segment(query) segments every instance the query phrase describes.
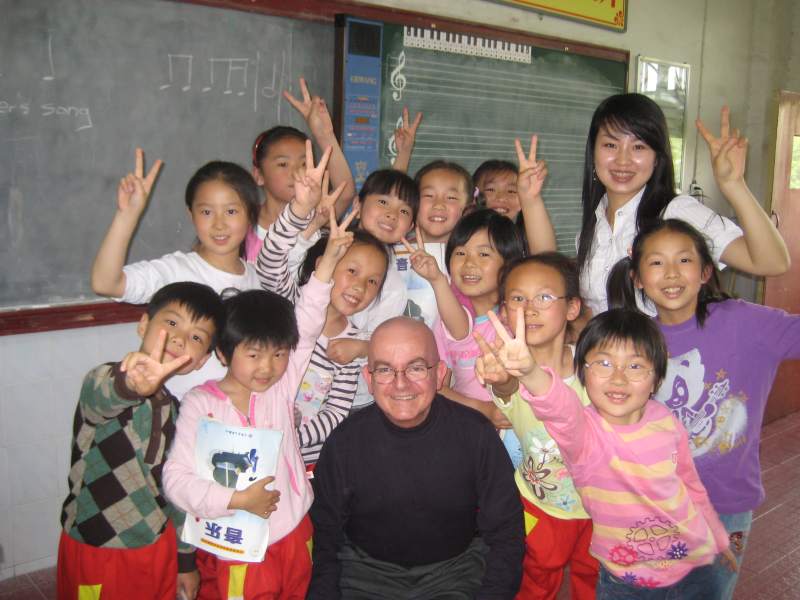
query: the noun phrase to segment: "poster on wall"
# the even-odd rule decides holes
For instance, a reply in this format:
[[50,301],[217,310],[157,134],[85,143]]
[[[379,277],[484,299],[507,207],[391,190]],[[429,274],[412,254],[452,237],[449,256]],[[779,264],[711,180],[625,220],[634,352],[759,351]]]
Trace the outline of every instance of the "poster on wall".
[[494,0],[500,3],[528,9],[543,13],[570,19],[610,29],[619,32],[625,32],[627,24],[627,0]]

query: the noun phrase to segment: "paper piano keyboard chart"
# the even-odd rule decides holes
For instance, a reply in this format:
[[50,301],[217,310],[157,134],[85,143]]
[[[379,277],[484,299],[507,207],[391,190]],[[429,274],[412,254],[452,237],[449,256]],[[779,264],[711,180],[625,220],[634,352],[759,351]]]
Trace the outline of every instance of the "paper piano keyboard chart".
[[472,173],[483,160],[494,158],[516,161],[514,138],[520,138],[527,149],[531,134],[539,134],[539,157],[547,160],[549,173],[543,195],[555,227],[559,249],[574,255],[576,234],[580,226],[582,171],[585,142],[592,113],[600,101],[610,95],[624,91],[627,68],[625,63],[473,35],[455,34],[440,30],[385,24],[383,32],[383,86],[381,102],[381,163],[388,166],[396,155],[393,136],[394,129],[402,123],[402,108],[408,105],[411,115],[421,110],[425,116],[418,132],[409,172],[414,172],[430,161],[443,158],[460,163]]
[[331,102],[333,94],[334,31],[330,25],[162,0],[88,0],[69,2],[0,0],[4,9],[0,29],[0,143],[0,245],[0,310],[91,302],[95,300],[88,281],[93,257],[116,209],[116,189],[119,179],[134,168],[134,148],[143,146],[148,166],[158,157],[166,161],[132,244],[129,261],[155,258],[176,250],[190,251],[195,235],[183,201],[186,182],[201,165],[215,159],[235,161],[249,170],[251,142],[259,132],[278,123],[306,129],[302,118],[280,95],[285,88],[299,95],[298,76],[305,76],[314,91]]
[[417,48],[498,59],[527,63],[531,63],[531,46],[527,45],[470,35],[453,33],[437,30],[406,26],[404,30],[404,47]]

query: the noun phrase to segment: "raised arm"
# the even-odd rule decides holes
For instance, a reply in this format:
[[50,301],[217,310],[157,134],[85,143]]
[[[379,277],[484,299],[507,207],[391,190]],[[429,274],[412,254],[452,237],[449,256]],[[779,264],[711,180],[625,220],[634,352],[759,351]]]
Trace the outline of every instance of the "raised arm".
[[311,419],[297,428],[300,448],[308,448],[324,443],[332,431],[349,415],[357,388],[359,375],[363,362],[357,361],[340,369],[334,378],[324,403],[318,413]]
[[555,234],[549,215],[544,203],[541,193],[547,174],[547,167],[545,161],[536,159],[538,138],[535,134],[531,139],[530,153],[526,156],[519,139],[515,139],[515,145],[519,167],[517,183],[517,191],[524,220],[526,237],[531,254],[547,251],[557,251]]
[[275,292],[292,301],[296,299],[298,292],[295,275],[289,271],[289,253],[295,245],[300,234],[312,220],[315,208],[320,201],[324,170],[331,151],[326,151],[318,165],[314,167],[310,140],[306,144],[307,165],[305,174],[295,176],[295,199],[287,205],[274,223],[269,228],[256,262],[256,270],[262,288]]
[[719,137],[714,136],[698,118],[696,126],[707,144],[710,152],[715,179],[719,188],[735,212],[744,235],[728,244],[720,257],[723,262],[744,272],[762,276],[779,275],[785,273],[791,264],[788,250],[780,234],[747,185],[744,178],[748,142],[746,138],[741,137],[738,129],[730,130],[730,109],[725,105],[721,110],[721,131]]
[[322,148],[331,148],[332,152],[329,164],[332,185],[337,188],[342,184],[342,190],[336,202],[336,212],[337,218],[343,214],[350,204],[355,194],[355,183],[349,166],[334,132],[332,121],[325,100],[317,96],[311,96],[306,82],[304,78],[299,79],[302,97],[301,101],[287,91],[282,92],[285,98],[304,118],[317,144]]
[[117,192],[117,210],[95,258],[91,273],[91,284],[93,291],[99,295],[119,298],[125,293],[126,277],[123,268],[130,243],[135,230],[146,207],[152,188],[163,163],[157,159],[145,177],[144,170],[144,154],[142,148],[136,148],[135,171],[128,174],[120,180]]
[[435,295],[439,315],[449,334],[456,340],[461,340],[469,335],[469,320],[463,307],[454,293],[446,276],[441,272],[434,257],[425,251],[424,237],[418,224],[416,230],[416,249],[405,239],[400,240],[410,254],[410,263],[415,272],[430,283]]
[[407,173],[415,141],[416,133],[423,116],[421,112],[417,113],[413,122],[410,122],[408,108],[404,107],[402,113],[402,125],[395,130],[394,137],[397,154],[392,166],[396,170]]

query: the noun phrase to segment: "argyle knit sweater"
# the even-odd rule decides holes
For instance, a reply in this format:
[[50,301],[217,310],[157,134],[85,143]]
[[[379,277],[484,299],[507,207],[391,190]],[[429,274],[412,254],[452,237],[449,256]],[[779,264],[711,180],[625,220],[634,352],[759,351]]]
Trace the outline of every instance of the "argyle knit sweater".
[[[179,538],[185,514],[168,502],[162,489],[162,471],[168,449],[174,437],[178,406],[176,399],[163,387],[150,397],[140,397],[126,386],[124,373],[119,372],[119,363],[100,365],[88,373],[84,379],[74,419],[69,493],[63,505],[61,520],[64,531],[75,540],[92,546],[110,548],[137,548],[153,544],[164,530],[169,519],[173,522]],[[193,570],[193,547],[179,542],[178,568],[182,572]]]

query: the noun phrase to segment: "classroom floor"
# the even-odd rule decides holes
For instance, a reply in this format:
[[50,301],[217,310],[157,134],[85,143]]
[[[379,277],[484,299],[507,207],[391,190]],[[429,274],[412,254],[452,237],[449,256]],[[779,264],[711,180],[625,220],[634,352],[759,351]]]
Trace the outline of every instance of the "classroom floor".
[[[796,517],[800,512],[800,412],[766,425],[762,432],[761,460],[767,499],[754,516],[753,526],[734,600],[792,600],[800,597],[800,519]],[[55,569],[51,568],[0,581],[0,600],[56,600]],[[565,587],[559,595],[559,600],[568,600],[569,594]]]

